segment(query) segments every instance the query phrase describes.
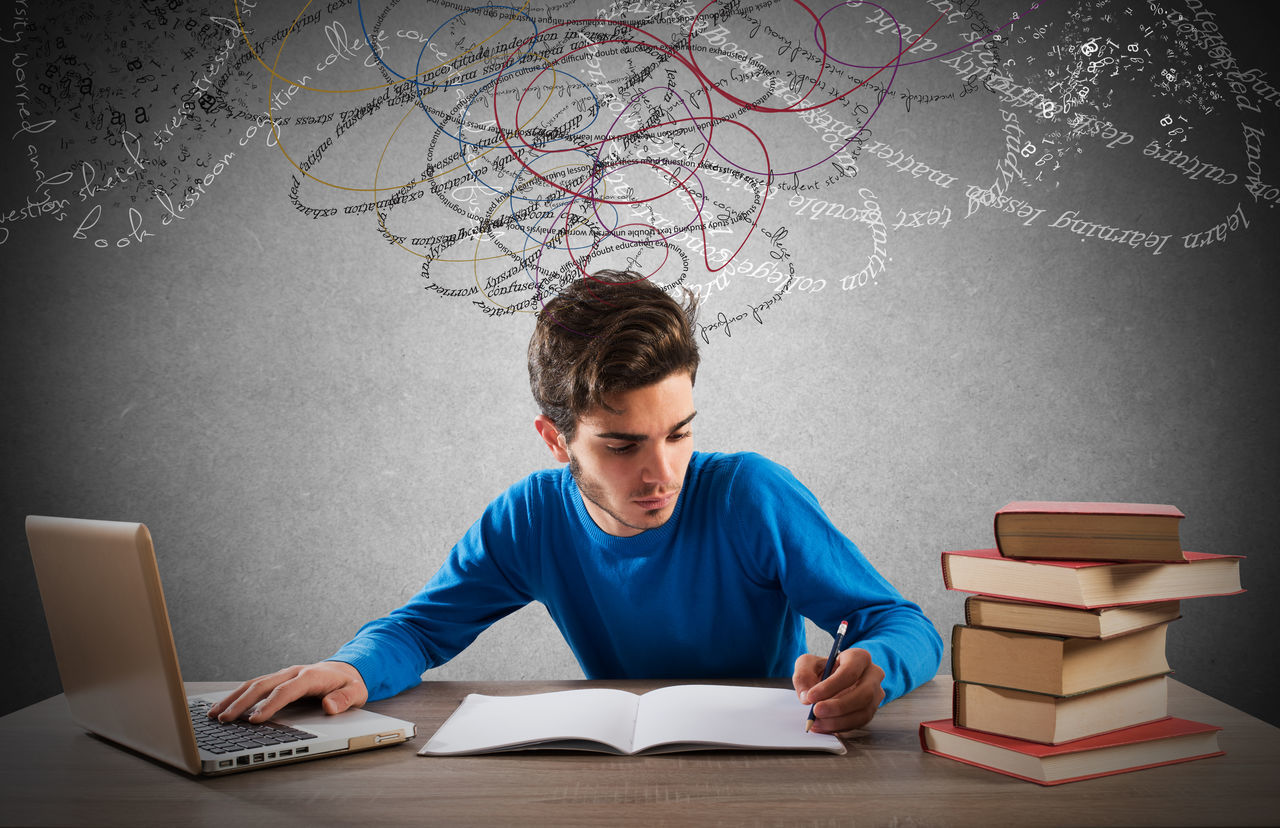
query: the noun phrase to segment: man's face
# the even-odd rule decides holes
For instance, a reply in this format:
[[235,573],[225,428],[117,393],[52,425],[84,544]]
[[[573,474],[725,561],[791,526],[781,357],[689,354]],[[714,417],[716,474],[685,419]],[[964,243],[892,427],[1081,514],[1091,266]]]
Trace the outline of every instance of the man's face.
[[558,460],[568,462],[591,517],[602,530],[614,536],[631,536],[662,525],[672,516],[693,449],[690,423],[693,418],[692,382],[688,373],[678,372],[650,386],[614,395],[605,401],[619,414],[599,408],[579,418],[574,440],[566,443],[543,416],[539,418],[538,429]]

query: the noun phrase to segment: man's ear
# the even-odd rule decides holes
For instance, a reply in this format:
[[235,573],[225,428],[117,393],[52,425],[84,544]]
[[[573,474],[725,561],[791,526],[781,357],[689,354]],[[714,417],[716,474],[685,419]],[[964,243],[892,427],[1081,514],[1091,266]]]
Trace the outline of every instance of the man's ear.
[[560,432],[548,417],[540,414],[535,419],[535,428],[557,461],[563,463],[569,462],[570,459],[566,442]]

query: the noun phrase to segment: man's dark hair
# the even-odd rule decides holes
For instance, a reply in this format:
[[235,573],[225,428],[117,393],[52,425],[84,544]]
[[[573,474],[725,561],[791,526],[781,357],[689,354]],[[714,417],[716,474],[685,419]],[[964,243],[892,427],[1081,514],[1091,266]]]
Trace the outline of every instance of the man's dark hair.
[[604,397],[653,384],[676,372],[687,371],[693,381],[700,361],[695,336],[696,300],[686,289],[683,305],[643,276],[631,271],[602,270],[573,282],[541,309],[528,351],[528,366],[532,393],[543,414],[549,418],[566,441],[573,440],[578,418],[598,407],[608,408]]

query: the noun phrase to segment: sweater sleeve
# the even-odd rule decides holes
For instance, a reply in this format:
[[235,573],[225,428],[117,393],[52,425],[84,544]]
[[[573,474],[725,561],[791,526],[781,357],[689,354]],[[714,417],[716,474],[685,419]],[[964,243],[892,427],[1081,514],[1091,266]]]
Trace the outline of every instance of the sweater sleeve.
[[424,671],[445,663],[464,649],[491,624],[530,602],[530,592],[513,565],[520,540],[519,535],[529,523],[516,517],[528,511],[524,500],[514,494],[514,487],[491,504],[453,548],[444,563],[421,591],[399,608],[384,617],[365,624],[352,639],[327,660],[349,663],[360,672],[372,700],[389,697],[418,684]]
[[793,608],[833,635],[841,620],[850,622],[843,647],[865,648],[886,674],[882,684],[886,704],[934,677],[941,661],[943,643],[937,630],[918,605],[908,600],[870,564],[860,550],[832,524],[813,494],[785,468],[758,455],[747,454],[730,490],[730,509],[750,509],[759,514],[759,521],[739,521],[743,548],[751,551],[757,577],[777,582]]

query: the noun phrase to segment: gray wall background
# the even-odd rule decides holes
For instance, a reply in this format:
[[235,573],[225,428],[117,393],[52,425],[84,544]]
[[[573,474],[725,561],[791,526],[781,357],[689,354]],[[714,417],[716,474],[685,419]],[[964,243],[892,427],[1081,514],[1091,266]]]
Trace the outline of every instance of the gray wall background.
[[[444,296],[495,276],[521,259],[483,232],[449,246],[441,240],[509,206],[471,180],[410,186],[417,200],[383,208],[393,245],[365,205],[448,158],[448,143],[411,102],[380,106],[339,136],[340,113],[374,101],[395,78],[369,60],[355,6],[308,9],[280,51],[295,10],[216,3],[60,4],[58,13],[12,0],[0,11],[4,222],[0,226],[4,466],[0,505],[0,599],[7,672],[0,713],[60,690],[21,524],[30,512],[144,521],[152,530],[186,679],[236,679],[327,656],[365,621],[395,607],[418,589],[489,500],[523,474],[553,462],[536,438],[523,358],[532,316],[484,312],[533,296],[527,288],[498,296]],[[937,59],[898,67],[882,105],[867,87],[820,111],[870,130],[847,148],[849,179],[824,162],[832,144],[797,113],[735,114],[761,136],[778,177],[740,176],[776,188],[762,210],[744,209],[706,243],[740,249],[733,263],[773,261],[813,283],[756,312],[779,286],[743,273],[721,277],[699,259],[694,230],[663,246],[606,245],[592,266],[636,265],[700,288],[706,341],[698,388],[698,449],[760,451],[794,470],[881,571],[947,632],[962,619],[963,596],[942,588],[940,552],[992,545],[992,513],[1015,498],[1173,503],[1183,510],[1186,548],[1244,556],[1245,595],[1188,601],[1168,643],[1176,678],[1278,725],[1276,624],[1277,362],[1275,82],[1270,13],[1224,3],[1049,2],[1002,30],[1022,5],[986,2],[884,4],[913,35],[928,29]],[[708,74],[779,109],[758,78],[817,72],[803,52],[777,56],[779,43],[812,44],[813,20],[794,4],[765,2],[731,8],[695,45]],[[427,678],[513,679],[579,677],[578,666],[539,605],[491,627],[468,651]],[[626,101],[646,60],[659,64],[646,82],[689,94],[699,81],[671,58],[633,47],[621,54],[574,54],[548,101]],[[459,9],[447,3],[360,5],[390,64],[411,76],[422,41]],[[898,38],[867,4],[823,17],[829,52],[848,63],[889,64]],[[432,40],[456,54],[485,39],[501,22],[471,14]],[[556,3],[528,8],[542,31],[576,17],[618,16],[617,7]],[[738,165],[762,172],[757,144],[731,123],[712,142]],[[621,18],[671,41],[688,20],[651,4]],[[313,78],[275,110],[286,155],[250,117],[288,86],[282,79]],[[971,33],[997,32],[999,81],[972,49],[945,57]],[[729,75],[731,42],[769,67],[751,80]],[[698,186],[735,209],[751,207],[747,189],[718,186],[709,174]],[[1158,250],[1099,239],[1129,229],[1169,236]],[[509,167],[480,167],[479,177],[546,196]],[[657,194],[659,176],[613,166],[638,196]],[[651,125],[667,147],[695,148],[693,132]],[[539,264],[550,283],[568,258],[550,242]],[[673,196],[651,201],[656,215],[693,220]],[[858,71],[830,64],[821,80],[847,90]],[[230,28],[238,13],[266,61],[260,64]],[[1020,204],[975,208],[974,193],[993,189]],[[1059,102],[1056,111],[1015,99],[1014,86]],[[612,219],[580,212],[579,242]],[[305,181],[295,165],[323,146],[322,158]],[[619,158],[646,159],[643,141],[617,147]],[[602,138],[603,119],[575,140]],[[815,652],[830,639],[811,629]]]

